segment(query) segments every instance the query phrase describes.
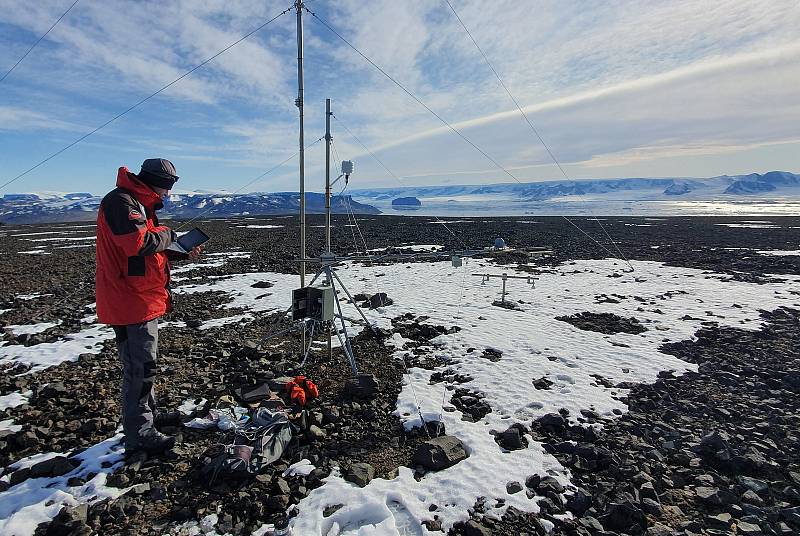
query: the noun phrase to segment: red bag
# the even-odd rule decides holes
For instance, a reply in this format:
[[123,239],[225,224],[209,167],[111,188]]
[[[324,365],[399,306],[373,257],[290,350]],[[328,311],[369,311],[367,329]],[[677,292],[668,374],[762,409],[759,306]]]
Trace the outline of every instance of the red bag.
[[295,402],[302,406],[304,406],[306,402],[306,393],[301,387],[297,385],[293,385],[290,392],[290,399]]
[[301,375],[286,383],[286,389],[290,394],[290,399],[302,406],[306,405],[306,401],[319,397],[319,390],[315,383]]

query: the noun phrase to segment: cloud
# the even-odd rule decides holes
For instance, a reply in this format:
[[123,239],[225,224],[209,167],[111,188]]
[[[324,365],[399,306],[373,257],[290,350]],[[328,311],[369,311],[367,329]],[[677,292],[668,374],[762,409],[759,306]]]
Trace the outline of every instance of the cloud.
[[78,125],[65,121],[54,119],[46,114],[27,109],[0,105],[0,131],[30,131],[59,130],[74,131],[83,128]]
[[[755,168],[764,163],[775,145],[794,138],[800,105],[792,82],[800,79],[797,29],[800,17],[795,0],[725,0],[711,4],[689,0],[656,3],[646,0],[586,4],[577,0],[555,2],[451,0],[465,24],[570,174],[633,173],[646,165],[658,175],[660,163],[686,155],[698,162],[706,155],[745,155]],[[51,131],[55,150],[63,145],[63,130],[88,131],[288,7],[288,2],[236,0],[178,0],[174,2],[111,0],[78,4],[0,88],[5,94],[0,140],[33,131]],[[260,169],[294,151],[297,141],[295,20],[292,12],[180,82],[103,133],[110,156],[116,142],[125,157],[125,136],[144,151],[160,147],[188,160],[207,163],[209,181],[227,173],[238,176],[242,166]],[[455,125],[522,180],[558,178],[558,173],[445,3],[416,0],[405,2],[344,0],[336,3],[310,2],[309,7],[336,27],[345,37],[443,117]],[[322,135],[324,98],[333,98],[334,113],[397,174],[417,182],[510,180],[307,14],[306,19],[306,140]],[[0,65],[11,65],[65,8],[58,0],[28,3],[0,0]],[[342,158],[359,158],[357,180],[377,184],[395,181],[334,121],[335,144]],[[277,183],[293,188],[296,179],[287,173]],[[308,168],[319,171],[319,161],[309,156]],[[690,165],[687,174],[706,168]]]

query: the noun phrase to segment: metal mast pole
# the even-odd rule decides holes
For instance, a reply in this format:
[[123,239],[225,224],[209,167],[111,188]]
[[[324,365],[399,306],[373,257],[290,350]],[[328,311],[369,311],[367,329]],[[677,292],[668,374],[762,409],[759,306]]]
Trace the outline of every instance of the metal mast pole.
[[[304,112],[303,103],[304,89],[303,66],[303,33],[302,10],[304,7],[302,0],[296,0],[295,5],[297,16],[297,39],[298,61],[298,96],[295,103],[299,110],[299,172],[300,212],[299,216],[300,220],[300,253],[301,259],[306,259],[306,218],[305,195],[304,166]],[[300,283],[301,287],[305,287],[305,281],[306,265],[305,261],[300,261]]]
[[330,108],[330,99],[326,97],[326,132],[325,136],[326,140],[326,158],[325,162],[326,168],[326,188],[325,192],[326,206],[326,253],[331,253],[331,194],[330,171],[330,149],[331,145],[330,122],[331,113]]

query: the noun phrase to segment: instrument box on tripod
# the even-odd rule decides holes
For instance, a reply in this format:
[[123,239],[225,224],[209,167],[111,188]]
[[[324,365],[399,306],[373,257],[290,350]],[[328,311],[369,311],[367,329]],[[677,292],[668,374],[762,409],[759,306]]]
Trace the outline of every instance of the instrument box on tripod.
[[329,286],[308,286],[292,290],[292,319],[295,320],[306,319],[306,318],[318,321],[333,321],[335,304],[334,289]]

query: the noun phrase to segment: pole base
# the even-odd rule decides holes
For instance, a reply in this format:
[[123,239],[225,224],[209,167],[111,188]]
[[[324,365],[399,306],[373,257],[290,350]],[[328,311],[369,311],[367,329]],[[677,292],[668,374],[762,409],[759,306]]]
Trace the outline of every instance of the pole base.
[[348,380],[345,385],[345,393],[355,398],[372,398],[377,395],[378,389],[378,383],[374,375],[362,373]]

